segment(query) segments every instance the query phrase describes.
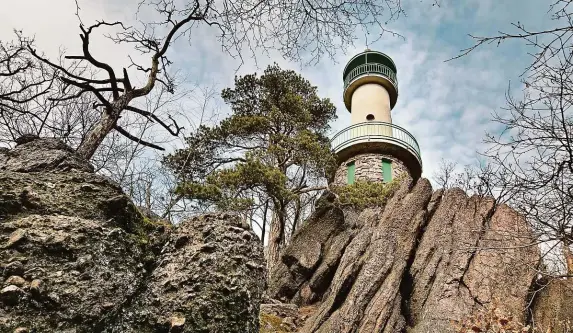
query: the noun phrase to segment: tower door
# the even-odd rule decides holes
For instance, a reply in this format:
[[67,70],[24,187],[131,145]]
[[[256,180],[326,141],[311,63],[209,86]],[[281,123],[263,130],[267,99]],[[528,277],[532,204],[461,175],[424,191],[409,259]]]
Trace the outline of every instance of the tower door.
[[347,164],[347,181],[348,185],[350,185],[354,184],[355,178],[355,163],[354,161]]
[[383,179],[386,184],[392,180],[392,161],[387,159],[382,159],[382,167]]

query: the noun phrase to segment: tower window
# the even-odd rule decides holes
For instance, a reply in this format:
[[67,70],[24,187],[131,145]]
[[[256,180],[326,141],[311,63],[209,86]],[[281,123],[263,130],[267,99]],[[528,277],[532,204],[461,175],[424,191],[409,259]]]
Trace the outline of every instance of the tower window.
[[352,185],[354,183],[355,179],[355,162],[353,161],[347,164],[347,181],[348,185]]
[[382,165],[383,181],[386,183],[390,182],[392,179],[392,161],[387,159],[382,159]]
[[375,118],[373,114],[368,114],[366,117],[367,120],[370,121],[374,120]]

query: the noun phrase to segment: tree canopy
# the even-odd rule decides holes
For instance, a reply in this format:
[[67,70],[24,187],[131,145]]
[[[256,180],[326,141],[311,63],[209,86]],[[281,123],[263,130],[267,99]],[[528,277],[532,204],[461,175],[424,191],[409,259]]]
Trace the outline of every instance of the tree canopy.
[[235,78],[235,87],[224,89],[222,93],[223,100],[230,106],[232,114],[215,127],[202,126],[192,135],[186,138],[187,146],[166,157],[165,163],[183,176],[177,191],[185,197],[223,209],[242,210],[256,209],[269,200],[274,211],[272,227],[270,242],[280,247],[284,240],[284,232],[287,218],[298,214],[287,214],[289,207],[296,206],[303,195],[324,189],[327,175],[334,171],[335,161],[327,135],[330,122],[336,118],[335,107],[330,101],[319,97],[315,86],[292,70],[284,70],[275,64],[265,69],[263,75],[251,74]]
[[[486,163],[479,168],[466,168],[461,176],[453,174],[454,165],[445,163],[441,167],[438,183],[447,187],[448,182],[453,180],[456,185],[465,184],[480,194],[494,196],[498,203],[508,203],[525,217],[534,233],[531,246],[540,246],[546,269],[539,269],[542,274],[555,277],[573,277],[573,181],[573,20],[573,12],[570,0],[555,0],[548,3],[548,14],[552,20],[546,30],[532,30],[533,22],[512,22],[513,31],[501,32],[492,36],[472,36],[476,44],[464,50],[458,57],[465,56],[477,49],[489,44],[498,44],[511,40],[518,41],[530,48],[531,63],[526,67],[521,77],[523,89],[521,95],[516,95],[509,86],[507,94],[507,106],[494,113],[492,120],[500,126],[501,131],[487,134],[485,140],[488,148],[481,153]],[[562,249],[562,255],[558,255],[558,249]]]

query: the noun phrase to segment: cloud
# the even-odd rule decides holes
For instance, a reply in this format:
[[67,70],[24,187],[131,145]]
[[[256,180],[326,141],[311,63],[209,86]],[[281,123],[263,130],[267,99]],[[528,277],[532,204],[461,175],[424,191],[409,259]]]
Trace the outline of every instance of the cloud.
[[[477,150],[483,148],[482,139],[485,131],[495,131],[497,126],[489,121],[491,112],[504,105],[504,96],[509,80],[516,82],[528,61],[524,47],[512,42],[500,47],[487,46],[459,60],[444,62],[473,43],[467,33],[490,34],[510,27],[509,22],[532,22],[535,28],[545,26],[550,18],[539,13],[546,13],[547,3],[540,1],[507,0],[502,2],[491,0],[439,1],[440,7],[432,5],[433,1],[411,1],[403,2],[407,15],[390,24],[390,28],[405,37],[401,38],[387,33],[368,47],[388,53],[397,63],[400,94],[398,103],[393,111],[394,122],[410,131],[417,139],[421,147],[424,165],[424,176],[431,177],[440,159],[445,158],[462,164],[474,162]],[[318,88],[321,96],[328,97],[337,105],[339,118],[334,125],[334,132],[350,125],[350,116],[342,101],[342,71],[349,57],[367,47],[362,36],[355,46],[339,51],[335,59],[322,59],[317,65],[305,66],[283,60],[276,54],[257,54],[256,61],[246,52],[243,61],[231,57],[221,49],[212,28],[193,29],[191,42],[181,39],[170,52],[175,61],[174,70],[178,70],[194,84],[209,85],[216,83],[219,88],[231,85],[234,76],[259,71],[276,60],[282,67],[298,70]],[[0,40],[12,39],[12,28],[22,29],[29,34],[35,34],[39,48],[54,57],[62,44],[72,53],[79,51],[78,23],[73,0],[30,0],[7,2],[0,13]],[[109,20],[134,18],[134,1],[128,3],[106,0],[80,1],[82,19],[88,22],[102,18]],[[127,54],[134,54],[130,46],[115,45],[102,37],[94,38],[94,53],[103,60],[111,62],[116,70],[128,65]],[[371,31],[370,41],[376,35]],[[517,83],[513,89],[520,89]]]

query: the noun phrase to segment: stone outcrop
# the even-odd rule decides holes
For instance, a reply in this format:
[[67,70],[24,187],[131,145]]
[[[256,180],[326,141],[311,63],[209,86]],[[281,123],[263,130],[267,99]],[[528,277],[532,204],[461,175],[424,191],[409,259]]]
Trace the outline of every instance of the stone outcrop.
[[451,321],[464,319],[496,300],[503,300],[500,305],[523,320],[523,311],[530,297],[529,292],[536,272],[532,269],[539,261],[538,249],[530,244],[531,236],[523,219],[508,207],[503,205],[495,207],[491,200],[469,197],[459,189],[433,192],[428,180],[421,179],[413,185],[406,179],[384,207],[371,208],[358,212],[337,207],[329,196],[322,198],[322,207],[296,234],[282,255],[282,264],[276,267],[269,285],[269,295],[274,298],[300,305],[314,304],[317,309],[299,332],[395,332],[442,333],[453,332]]
[[384,206],[358,210],[337,205],[334,194],[326,194],[320,200],[313,215],[295,234],[274,270],[266,292],[269,298],[260,306],[265,283],[265,265],[261,246],[255,234],[235,215],[222,213],[195,217],[174,227],[134,206],[118,185],[93,173],[93,168],[58,140],[24,137],[13,150],[0,149],[0,332],[75,332],[129,333],[176,332],[260,332],[273,332],[330,333],[373,332],[444,333],[453,332],[452,322],[473,316],[491,305],[513,315],[516,321],[531,319],[545,332],[550,327],[553,333],[567,332],[573,319],[571,312],[572,287],[568,280],[554,280],[536,292],[530,319],[522,311],[530,302],[539,254],[524,220],[510,208],[476,196],[469,197],[459,189],[433,191],[427,180],[404,180]]
[[70,171],[76,171],[93,172],[93,167],[86,161],[77,156],[72,149],[62,142],[55,139],[40,139],[36,137],[27,135],[19,138],[17,146],[11,150],[6,149],[0,150],[0,171],[29,172],[38,172],[57,171],[61,172]]
[[115,330],[117,332],[188,332],[200,333],[223,332],[258,332],[260,298],[264,290],[264,278],[265,267],[260,243],[248,225],[243,225],[236,216],[224,214],[202,216],[190,219],[172,232],[159,257],[158,264],[150,275],[144,290],[138,297],[134,304],[123,311],[124,318]]
[[254,233],[234,215],[222,214],[199,217],[183,222],[176,227],[144,217],[115,183],[92,172],[92,167],[59,141],[31,137],[22,139],[14,150],[0,149],[0,292],[0,332],[258,332],[258,311],[265,278],[262,248]]

